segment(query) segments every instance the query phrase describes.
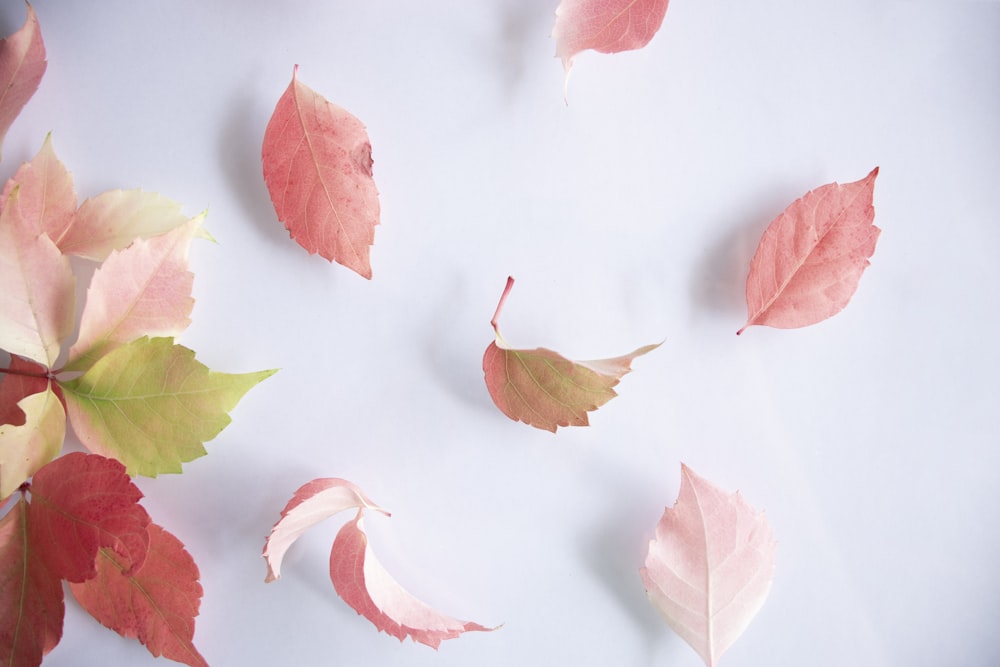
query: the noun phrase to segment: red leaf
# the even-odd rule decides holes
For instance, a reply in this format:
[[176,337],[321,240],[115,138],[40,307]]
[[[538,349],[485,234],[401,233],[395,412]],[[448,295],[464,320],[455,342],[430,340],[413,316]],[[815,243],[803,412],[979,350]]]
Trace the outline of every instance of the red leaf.
[[863,180],[843,185],[832,183],[813,190],[794,202],[767,227],[752,259],[746,285],[748,320],[738,335],[754,324],[779,328],[797,328],[817,323],[837,313],[845,307],[856,290],[862,273],[867,268],[881,230],[874,226],[873,189],[878,170],[877,166]]
[[670,0],[562,0],[556,11],[556,20],[551,36],[557,40],[556,55],[562,59],[567,76],[577,53],[589,49],[604,53],[614,53],[641,48],[646,45],[660,28]]
[[27,17],[22,27],[16,32],[0,42],[0,145],[12,124],[38,87],[46,68],[45,49],[36,14],[31,6],[27,3]]
[[484,353],[483,366],[486,385],[495,405],[511,419],[554,432],[560,426],[585,426],[589,424],[588,412],[596,409],[617,395],[613,388],[631,370],[630,365],[634,359],[655,349],[659,344],[647,345],[621,357],[581,362],[574,362],[549,349],[513,349],[507,346],[499,331],[497,320],[513,283],[513,278],[509,278],[491,323],[496,333],[496,340],[489,345]]
[[16,404],[26,397],[44,391],[49,385],[49,381],[45,375],[47,371],[47,367],[17,356],[12,356],[8,369],[10,373],[0,374],[0,424],[10,424],[18,427],[25,423],[25,414]]
[[766,599],[774,573],[775,546],[767,519],[747,504],[738,493],[727,494],[695,474],[682,463],[681,487],[675,507],[666,509],[656,528],[655,537],[650,543],[644,566],[640,573],[651,601],[674,631],[695,649],[709,667],[713,666],[725,651],[738,639]]
[[466,631],[491,631],[492,629],[475,623],[463,621],[441,614],[414,597],[398,584],[375,558],[368,546],[367,538],[361,527],[362,514],[360,510],[355,520],[344,525],[335,539],[330,555],[330,577],[337,592],[347,604],[374,624],[376,628],[403,641],[407,637],[436,649],[443,640],[457,637]]
[[306,530],[323,520],[343,510],[354,508],[371,508],[388,515],[389,513],[374,504],[354,483],[338,478],[321,478],[309,482],[298,489],[282,511],[280,519],[275,523],[270,534],[266,540],[262,556],[266,559],[268,571],[265,581],[267,583],[280,578],[280,569],[283,558],[288,549]]
[[29,537],[31,531],[26,504],[23,496],[0,521],[0,662],[6,667],[34,667],[40,664],[43,656],[56,646],[61,637],[64,612],[63,591],[60,579],[51,573],[33,551]]
[[100,456],[74,452],[60,457],[41,468],[32,479],[29,515],[32,526],[33,546],[53,573],[72,582],[78,582],[93,577],[97,572],[96,556],[101,547],[110,547],[132,566],[142,567],[149,544],[148,527],[150,520],[144,508],[138,504],[142,494],[125,472],[125,467],[117,461]]
[[148,525],[149,541],[148,555],[141,568],[135,568],[133,563],[113,550],[102,548],[97,559],[97,576],[82,583],[70,583],[71,592],[84,609],[105,626],[128,638],[137,638],[153,656],[161,656],[195,667],[208,666],[193,644],[194,626],[202,594],[198,569],[194,561],[177,538],[156,524]]
[[311,254],[318,252],[322,257],[339,263],[370,279],[372,275],[368,250],[374,241],[374,228],[379,222],[380,209],[377,189],[372,178],[371,145],[363,124],[347,111],[331,103],[296,79],[297,65],[291,83],[278,102],[266,129],[262,149],[262,159],[264,178],[277,214],[295,240]]

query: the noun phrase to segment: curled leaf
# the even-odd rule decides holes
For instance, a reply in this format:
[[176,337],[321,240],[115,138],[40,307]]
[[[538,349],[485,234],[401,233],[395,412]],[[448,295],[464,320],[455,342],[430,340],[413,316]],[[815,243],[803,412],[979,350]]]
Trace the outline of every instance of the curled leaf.
[[752,325],[765,325],[778,328],[795,328],[807,326],[826,319],[843,309],[856,291],[861,275],[869,265],[881,230],[874,225],[873,190],[878,170],[877,166],[864,179],[843,185],[831,183],[813,190],[794,202],[771,223],[765,231],[751,262],[746,284],[748,322],[736,333],[740,334]]
[[45,48],[36,14],[30,4],[27,3],[27,14],[25,22],[21,28],[13,34],[0,41],[0,144],[19,113],[37,90],[47,66]]
[[496,333],[496,340],[490,343],[484,354],[483,367],[487,388],[496,406],[511,419],[554,432],[560,426],[585,426],[589,424],[587,413],[596,409],[617,395],[613,388],[631,368],[631,361],[659,347],[660,343],[644,346],[626,355],[610,359],[574,362],[549,349],[513,349],[507,346],[499,331],[497,320],[514,281],[509,278],[491,323]]
[[372,176],[371,145],[364,125],[347,111],[331,103],[297,80],[297,65],[290,84],[278,102],[266,129],[262,149],[263,174],[277,216],[297,242],[311,254],[318,252],[322,257],[339,263],[370,279],[372,274],[368,252],[374,241],[374,227],[379,224],[380,208],[377,189]]
[[667,622],[702,658],[708,667],[714,667],[720,657],[741,635],[764,602],[770,589],[775,565],[775,545],[766,518],[747,504],[738,493],[727,494],[692,472],[686,465],[682,464],[681,488],[674,508],[667,508],[657,525],[640,574],[651,601]]

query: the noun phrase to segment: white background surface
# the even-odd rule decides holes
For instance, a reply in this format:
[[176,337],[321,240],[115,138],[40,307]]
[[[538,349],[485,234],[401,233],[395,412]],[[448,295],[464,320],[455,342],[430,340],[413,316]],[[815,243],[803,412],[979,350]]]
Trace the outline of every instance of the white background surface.
[[[234,422],[183,475],[138,480],[152,517],[182,539],[200,566],[205,593],[194,642],[212,665],[700,665],[700,661],[648,604],[637,572],[656,520],[677,497],[680,462],[766,512],[780,546],[771,597],[722,665],[995,665],[1000,663],[1000,456],[1000,275],[997,191],[1000,174],[1000,4],[979,2],[751,3],[675,0],[652,44],[637,53],[578,56],[564,105],[562,69],[549,36],[556,0],[456,2],[36,2],[50,65],[40,89],[6,138],[0,170],[4,179],[38,150],[48,130],[83,199],[110,188],[143,187],[183,202],[190,215],[209,207],[207,227],[219,242],[192,248],[197,305],[183,341],[211,368],[232,373],[280,366],[281,372],[250,392],[234,413]],[[301,250],[276,220],[262,180],[259,153],[265,125],[297,62],[303,82],[359,117],[369,128],[383,215],[375,236],[372,282]],[[773,216],[812,187],[860,179],[878,164],[875,223],[884,229],[871,265],[846,311],[818,325],[789,332],[756,327],[736,338],[745,317],[742,282],[759,236]],[[264,585],[263,539],[295,488],[324,475],[352,479],[394,515],[366,520],[374,550],[405,587],[446,613],[502,629],[445,642],[439,652],[378,633],[337,598],[326,575],[329,544],[346,515],[314,530],[289,552],[280,582]],[[501,320],[511,345],[552,347],[574,359],[612,356],[666,338],[619,386],[620,396],[592,415],[591,426],[550,434],[508,420],[493,407],[482,380],[481,354],[492,338],[489,321],[508,273],[518,279]],[[92,621],[70,598],[63,639],[45,665],[165,664]],[[7,35],[23,22],[23,4],[3,3],[0,28]]]

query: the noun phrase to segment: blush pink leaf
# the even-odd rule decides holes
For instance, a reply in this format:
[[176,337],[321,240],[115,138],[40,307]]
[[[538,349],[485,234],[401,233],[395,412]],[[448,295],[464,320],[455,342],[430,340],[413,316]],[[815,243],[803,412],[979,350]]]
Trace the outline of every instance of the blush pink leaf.
[[112,549],[102,548],[97,558],[97,575],[83,583],[70,583],[71,592],[84,609],[102,624],[125,637],[138,639],[153,656],[162,656],[193,667],[209,667],[192,642],[202,595],[198,567],[179,539],[156,524],[148,525],[149,545],[147,558],[140,568]]
[[616,358],[581,362],[572,361],[549,349],[511,349],[500,335],[497,320],[514,281],[509,277],[492,322],[497,339],[489,345],[484,353],[483,366],[486,385],[495,405],[511,419],[554,432],[560,426],[585,426],[589,424],[588,413],[596,409],[617,395],[613,388],[630,369],[632,361],[658,347],[660,343],[644,346],[628,354]]
[[46,53],[37,17],[31,5],[27,3],[27,17],[22,27],[12,35],[0,41],[0,145],[8,130],[21,111],[36,91],[46,69]]
[[739,493],[727,494],[694,473],[682,463],[681,487],[675,507],[666,509],[657,525],[640,574],[651,601],[667,622],[702,658],[708,667],[713,667],[722,655],[741,635],[766,599],[772,582],[775,564],[775,546],[767,520],[743,500]]
[[268,570],[265,582],[270,582],[280,578],[280,569],[283,558],[289,547],[309,528],[343,510],[369,508],[388,514],[385,510],[375,505],[354,483],[338,478],[321,478],[309,482],[298,489],[286,505],[266,541],[262,555],[266,559]]
[[741,333],[754,324],[780,328],[799,328],[819,322],[841,311],[851,299],[875,249],[881,229],[874,226],[873,189],[878,170],[877,166],[864,179],[843,185],[832,183],[813,190],[794,202],[769,225],[762,237],[751,263],[746,285],[748,321],[737,333]]
[[297,65],[290,84],[279,100],[266,129],[262,149],[263,174],[277,216],[297,242],[311,254],[318,253],[326,259],[340,263],[368,279],[372,276],[369,254],[380,215],[378,192],[372,177],[371,145],[364,125],[347,111],[331,103],[297,80]]
[[24,221],[36,233],[45,233],[59,246],[62,237],[73,223],[77,206],[77,198],[72,177],[64,165],[54,153],[50,133],[46,138],[42,147],[30,162],[22,164],[4,187],[2,198],[5,203],[15,188],[19,188],[19,203]]
[[556,42],[556,55],[562,60],[567,76],[572,66],[574,57],[581,52],[589,49],[604,53],[615,53],[645,47],[660,28],[668,6],[668,0],[562,0],[556,11],[556,19],[552,34]]
[[376,628],[402,641],[407,637],[436,649],[443,640],[455,638],[467,631],[489,631],[493,629],[471,622],[463,621],[441,614],[410,594],[397,583],[372,554],[361,524],[362,515],[359,511],[355,520],[344,525],[335,539],[330,555],[330,577],[337,592],[347,604],[374,624]]

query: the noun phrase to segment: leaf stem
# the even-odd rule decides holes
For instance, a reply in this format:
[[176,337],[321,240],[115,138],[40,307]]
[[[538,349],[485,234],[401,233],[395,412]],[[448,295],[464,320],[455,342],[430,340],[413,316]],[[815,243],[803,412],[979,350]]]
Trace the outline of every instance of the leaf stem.
[[55,375],[59,372],[46,369],[45,373],[40,373],[32,372],[10,368],[0,368],[0,373],[2,373],[19,376],[37,378],[51,380],[55,380]]
[[491,321],[491,324],[498,335],[499,333],[497,321],[508,295],[511,290],[514,283],[513,277],[508,276],[507,282],[499,301],[495,312]]

